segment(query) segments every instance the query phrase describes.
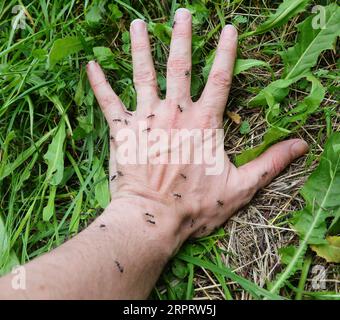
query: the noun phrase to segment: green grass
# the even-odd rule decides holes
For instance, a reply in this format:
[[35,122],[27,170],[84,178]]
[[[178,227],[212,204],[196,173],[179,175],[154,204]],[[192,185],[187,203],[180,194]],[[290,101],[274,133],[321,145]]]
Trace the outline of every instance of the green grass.
[[[185,6],[193,12],[193,45],[192,98],[196,100],[202,90],[219,33],[226,23],[233,23],[242,35],[239,48],[239,58],[260,60],[265,62],[236,76],[228,104],[229,111],[238,112],[243,122],[238,126],[226,116],[225,126],[230,138],[225,144],[233,150],[232,157],[260,143],[265,130],[264,109],[248,107],[249,100],[274,80],[280,79],[284,66],[279,54],[283,50],[294,46],[297,33],[295,26],[311,14],[311,8],[316,4],[326,5],[337,1],[311,1],[306,10],[296,14],[281,25],[272,25],[262,33],[252,33],[282,1],[248,1],[242,0],[226,1],[126,1],[84,1],[54,0],[12,1],[8,0],[0,2],[0,232],[0,271],[5,274],[17,262],[23,263],[54,248],[85,227],[101,212],[106,200],[99,196],[107,185],[103,172],[107,172],[108,142],[107,126],[86,80],[85,66],[88,60],[95,58],[104,66],[109,80],[127,107],[134,111],[136,104],[136,97],[132,81],[132,71],[128,30],[130,22],[137,17],[148,21],[161,96],[165,94],[165,73],[173,16],[177,7]],[[280,298],[255,284],[249,273],[239,276],[231,272],[237,265],[225,266],[223,257],[231,255],[221,243],[230,235],[221,228],[211,236],[188,243],[167,267],[152,295],[155,299],[170,299],[204,297],[205,290],[194,293],[197,282],[215,284],[212,297],[225,299],[256,298]],[[325,139],[334,131],[339,131],[339,61],[333,48],[322,52],[312,70],[326,90],[325,97],[315,113],[295,130],[292,134],[305,137],[312,147],[304,170],[307,177],[309,167],[316,163]],[[310,299],[339,298],[339,293],[333,286],[326,292],[314,292],[306,284],[309,268],[306,261],[300,278],[298,273],[280,292],[283,298]],[[57,155],[64,161],[63,175],[55,184],[51,183],[46,156],[49,146],[61,130],[67,134]],[[305,78],[291,85],[291,91],[281,105],[283,113],[289,112],[294,105],[308,95],[310,84]],[[11,24],[13,17],[12,8],[19,3],[26,7],[25,29],[12,29]],[[73,52],[57,52],[58,39],[69,39],[77,39],[79,48]],[[276,218],[274,226],[287,226],[287,215]],[[110,47],[111,52],[104,51],[95,47]],[[323,263],[313,255],[312,262]],[[57,56],[50,55],[56,49]],[[55,193],[54,202],[50,197]]]

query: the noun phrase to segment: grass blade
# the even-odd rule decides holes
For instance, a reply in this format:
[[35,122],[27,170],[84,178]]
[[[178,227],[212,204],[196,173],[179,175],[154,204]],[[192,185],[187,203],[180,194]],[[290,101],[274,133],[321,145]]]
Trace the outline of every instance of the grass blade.
[[248,292],[253,295],[253,297],[257,299],[261,298],[266,298],[276,300],[282,300],[283,298],[276,294],[270,292],[260,287],[248,280],[234,273],[233,271],[226,267],[221,268],[214,264],[195,257],[192,257],[182,253],[179,253],[176,257],[194,265],[202,267],[211,271],[222,275],[236,282],[241,286]]

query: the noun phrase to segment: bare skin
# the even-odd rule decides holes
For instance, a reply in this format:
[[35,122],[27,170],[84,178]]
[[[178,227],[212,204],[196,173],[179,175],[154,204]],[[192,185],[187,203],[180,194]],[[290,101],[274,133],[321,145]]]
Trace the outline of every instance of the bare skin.
[[156,73],[153,65],[146,25],[142,20],[135,20],[131,25],[131,38],[135,88],[137,92],[137,112],[129,113],[107,82],[104,74],[97,62],[90,62],[87,67],[88,77],[99,104],[107,120],[110,130],[110,184],[112,200],[101,216],[81,233],[56,249],[26,264],[26,290],[16,290],[12,288],[13,274],[0,278],[0,299],[19,299],[126,299],[147,298],[165,265],[188,237],[205,235],[224,222],[251,199],[258,190],[266,185],[295,159],[306,153],[308,146],[303,140],[295,139],[278,143],[255,160],[239,168],[234,167],[225,154],[224,168],[222,174],[206,176],[204,164],[144,164],[124,165],[117,163],[115,158],[118,145],[115,139],[119,130],[126,127],[136,131],[140,122],[147,121],[148,126],[145,133],[158,128],[169,130],[173,128],[203,129],[222,128],[223,115],[231,83],[237,44],[237,33],[234,27],[226,25],[221,34],[214,63],[201,98],[196,102],[192,102],[190,95],[191,55],[191,16],[188,10],[180,9],[176,13],[167,68],[167,91],[165,100],[160,100],[157,93]]

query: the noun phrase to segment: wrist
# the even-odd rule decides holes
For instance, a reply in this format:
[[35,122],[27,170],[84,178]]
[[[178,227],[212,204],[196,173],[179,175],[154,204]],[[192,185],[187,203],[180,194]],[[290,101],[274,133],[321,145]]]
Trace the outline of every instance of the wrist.
[[142,196],[134,194],[117,192],[114,196],[103,214],[99,219],[98,223],[110,223],[115,225],[115,229],[118,228],[123,237],[129,237],[130,241],[133,237],[143,242],[143,246],[146,246],[153,250],[154,253],[163,257],[166,261],[172,257],[182,244],[184,240],[181,233],[181,221],[171,208],[164,203],[155,199],[146,198]]

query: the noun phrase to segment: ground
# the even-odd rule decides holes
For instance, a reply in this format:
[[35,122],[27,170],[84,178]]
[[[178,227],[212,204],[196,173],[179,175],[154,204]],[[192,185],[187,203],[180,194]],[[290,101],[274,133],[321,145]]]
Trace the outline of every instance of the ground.
[[[227,23],[233,23],[241,34],[254,30],[275,10],[282,1],[161,1],[57,1],[37,0],[20,2],[7,0],[0,4],[0,229],[0,269],[3,274],[15,263],[23,263],[59,245],[91,222],[102,210],[106,203],[108,138],[106,125],[87,83],[84,66],[95,54],[94,47],[109,47],[112,52],[101,58],[110,82],[130,110],[135,109],[135,94],[131,80],[132,74],[128,31],[130,22],[135,18],[143,18],[148,22],[153,45],[154,58],[161,90],[159,94],[164,94],[164,81],[169,37],[174,10],[179,6],[187,7],[193,12],[195,37],[193,43],[193,100],[198,97],[204,84],[205,68],[209,54],[216,46],[220,29]],[[340,129],[339,98],[339,62],[335,45],[333,50],[323,50],[313,71],[317,72],[322,85],[327,89],[319,108],[292,136],[305,138],[311,148],[308,155],[296,161],[281,175],[255,196],[251,202],[211,236],[186,243],[182,251],[219,266],[232,269],[237,274],[264,288],[282,268],[278,252],[280,248],[299,241],[288,220],[292,212],[305,206],[298,191],[316,166],[328,134]],[[310,15],[314,5],[326,5],[337,1],[310,1],[306,8],[287,22],[262,34],[248,37],[240,41],[238,58],[264,60],[269,67],[256,67],[245,71],[235,77],[226,110],[240,115],[240,122],[225,114],[226,148],[232,160],[243,151],[259,144],[268,126],[263,108],[249,108],[249,99],[282,74],[283,64],[279,52],[295,44],[297,33],[296,25]],[[207,269],[203,265],[199,267],[175,257],[168,265],[151,296],[155,299],[232,299],[254,299],[250,292],[238,283]],[[323,298],[318,292],[328,292],[339,299],[339,266],[330,264],[309,251],[306,256],[312,259],[302,298]],[[53,137],[62,120],[66,121],[66,138],[61,148],[54,146],[54,156],[63,161],[61,178],[54,184],[50,181],[46,154]],[[301,81],[293,85],[283,107],[288,109],[308,94],[308,82]],[[73,36],[71,43],[79,42],[79,48],[64,56],[59,51],[53,60],[50,53],[57,45],[56,40]],[[298,271],[280,292],[282,297],[294,299],[300,276]],[[313,268],[316,264],[326,269],[325,288],[313,288]],[[16,28],[11,27],[13,19],[21,9],[24,13]]]

